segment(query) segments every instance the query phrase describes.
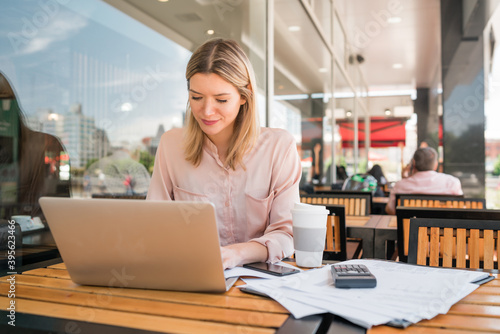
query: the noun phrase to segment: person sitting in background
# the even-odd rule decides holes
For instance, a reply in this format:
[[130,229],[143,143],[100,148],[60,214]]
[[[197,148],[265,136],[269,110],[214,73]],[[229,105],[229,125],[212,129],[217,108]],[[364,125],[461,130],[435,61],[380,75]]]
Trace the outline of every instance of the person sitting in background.
[[374,194],[374,196],[379,197],[384,197],[385,195],[384,191],[383,190],[384,185],[388,183],[383,173],[381,166],[377,164],[375,164],[367,173],[373,176],[377,181],[377,188]]
[[312,142],[313,149],[312,150],[312,166],[311,170],[312,174],[311,181],[313,185],[323,184],[323,150],[322,146],[321,139],[314,139]]
[[435,149],[427,147],[417,149],[410,164],[411,165],[409,177],[403,179],[397,182],[391,191],[388,204],[386,206],[385,210],[387,214],[395,214],[396,205],[395,200],[396,194],[427,194],[450,195],[462,195],[463,193],[460,181],[458,178],[447,174],[435,172],[438,165],[438,155]]
[[344,166],[336,166],[337,180],[345,181],[345,180],[349,178],[349,177]]

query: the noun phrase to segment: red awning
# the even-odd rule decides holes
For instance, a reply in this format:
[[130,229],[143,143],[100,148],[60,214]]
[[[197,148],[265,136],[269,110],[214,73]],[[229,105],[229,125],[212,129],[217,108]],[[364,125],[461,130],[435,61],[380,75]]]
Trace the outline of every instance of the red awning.
[[[405,144],[406,134],[405,124],[408,118],[394,118],[372,117],[370,127],[370,133],[371,147],[395,147]],[[337,120],[337,124],[339,124],[340,134],[342,138],[342,148],[348,148],[353,147],[354,137],[354,121],[349,119],[350,120]],[[364,119],[359,119],[358,124],[358,135],[359,147],[364,147],[365,143],[365,124]]]

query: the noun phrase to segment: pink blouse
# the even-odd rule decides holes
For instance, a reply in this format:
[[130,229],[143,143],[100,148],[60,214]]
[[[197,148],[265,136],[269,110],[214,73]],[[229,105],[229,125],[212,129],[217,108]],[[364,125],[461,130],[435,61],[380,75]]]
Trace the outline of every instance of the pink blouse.
[[243,159],[246,170],[239,166],[234,170],[224,167],[219,158],[216,147],[210,140],[206,139],[200,165],[196,167],[185,160],[183,149],[184,129],[172,129],[163,134],[156,155],[153,173],[147,197],[150,200],[175,200],[212,202],[215,206],[220,242],[222,246],[250,241],[258,242],[268,248],[268,261],[275,262],[285,257],[292,255],[294,251],[291,212],[294,203],[299,201],[299,183],[301,175],[301,166],[294,138],[285,130],[269,128],[262,128],[259,138],[253,148]]

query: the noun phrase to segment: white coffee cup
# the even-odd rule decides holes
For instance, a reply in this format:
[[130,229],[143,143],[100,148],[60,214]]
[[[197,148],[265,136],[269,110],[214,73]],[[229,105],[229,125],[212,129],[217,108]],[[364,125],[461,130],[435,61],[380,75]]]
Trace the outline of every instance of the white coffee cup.
[[325,246],[326,231],[327,217],[329,213],[325,206],[317,205],[310,205],[302,203],[295,203],[294,208],[291,210],[292,216],[296,265],[303,267],[320,267],[322,264],[323,251]]

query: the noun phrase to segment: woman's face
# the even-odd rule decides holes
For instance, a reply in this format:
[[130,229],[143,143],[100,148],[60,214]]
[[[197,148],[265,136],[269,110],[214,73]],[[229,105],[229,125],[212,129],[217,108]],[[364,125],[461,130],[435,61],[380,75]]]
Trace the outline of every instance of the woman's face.
[[205,134],[215,143],[222,141],[228,141],[233,133],[233,126],[241,105],[246,102],[238,92],[237,88],[216,74],[210,73],[211,74],[197,73],[191,77],[190,82],[189,95],[191,110],[194,117]]

